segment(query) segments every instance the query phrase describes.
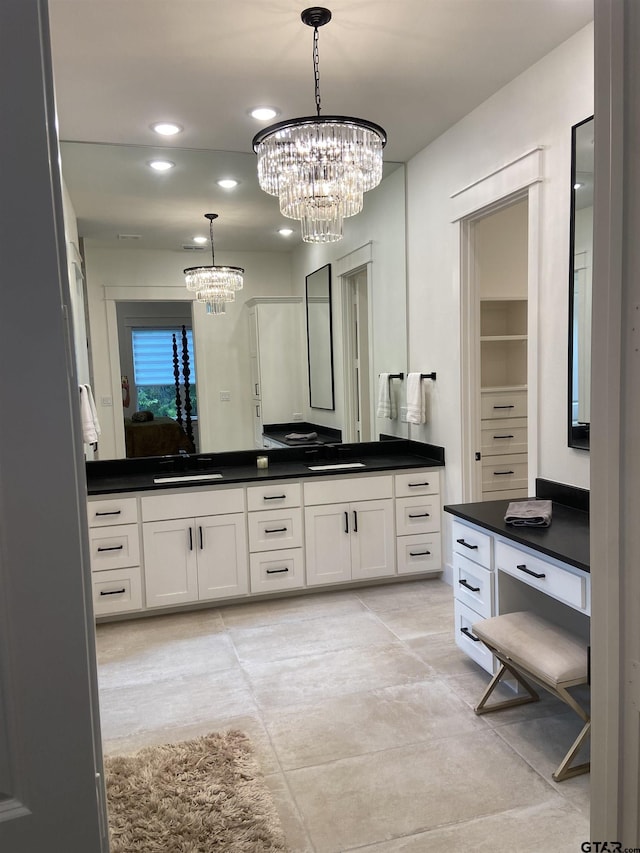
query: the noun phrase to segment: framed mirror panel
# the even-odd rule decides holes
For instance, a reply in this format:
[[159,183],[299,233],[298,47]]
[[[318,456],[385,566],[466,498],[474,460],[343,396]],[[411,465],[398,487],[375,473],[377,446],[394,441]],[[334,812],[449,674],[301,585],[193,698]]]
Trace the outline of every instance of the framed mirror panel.
[[332,331],[331,265],[327,264],[309,275],[305,279],[309,393],[310,407],[316,409],[333,410],[335,406]]

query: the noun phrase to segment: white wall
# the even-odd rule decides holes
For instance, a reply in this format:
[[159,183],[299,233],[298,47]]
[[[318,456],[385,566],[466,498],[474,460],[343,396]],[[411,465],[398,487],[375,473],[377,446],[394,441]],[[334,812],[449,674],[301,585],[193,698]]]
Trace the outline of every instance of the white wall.
[[[291,294],[291,259],[288,253],[239,252],[229,256],[217,251],[216,262],[245,268],[244,288],[237,293],[235,302],[228,305],[226,315],[218,317],[207,316],[204,305],[195,303],[193,323],[198,379],[200,446],[204,452],[251,448],[253,444],[249,371],[248,318],[243,306],[248,299],[258,296],[282,296]],[[95,395],[102,432],[99,444],[99,459],[124,457],[122,441],[117,438],[122,431],[122,412],[114,298],[130,301],[151,299],[160,301],[183,300],[189,296],[184,285],[183,268],[197,264],[200,257],[178,252],[137,249],[102,249],[87,245],[85,253]],[[222,390],[231,392],[230,402],[219,401]],[[111,397],[113,405],[104,405],[104,398]]]
[[539,346],[539,476],[585,487],[589,486],[589,453],[567,447],[567,391],[569,232],[571,156],[571,126],[593,113],[593,26],[588,26],[503,88],[412,159],[407,166],[409,369],[437,370],[438,378],[432,389],[432,423],[412,431],[412,436],[446,447],[446,502],[461,501],[461,297],[459,289],[458,225],[450,222],[451,195],[539,145],[544,147],[544,180],[541,193],[540,233]]

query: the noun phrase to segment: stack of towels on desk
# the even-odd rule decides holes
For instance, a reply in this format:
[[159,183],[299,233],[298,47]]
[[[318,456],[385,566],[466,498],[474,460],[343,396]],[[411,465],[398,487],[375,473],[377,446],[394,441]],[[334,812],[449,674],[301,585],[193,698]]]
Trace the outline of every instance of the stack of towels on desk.
[[552,504],[551,500],[524,500],[509,503],[505,517],[505,523],[513,526],[530,527],[549,527],[552,517]]

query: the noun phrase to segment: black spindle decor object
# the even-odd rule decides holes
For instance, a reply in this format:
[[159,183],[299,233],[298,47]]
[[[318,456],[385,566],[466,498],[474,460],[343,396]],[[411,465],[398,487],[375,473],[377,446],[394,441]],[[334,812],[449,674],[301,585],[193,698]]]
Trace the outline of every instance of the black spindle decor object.
[[193,432],[191,413],[191,408],[190,385],[189,378],[190,374],[188,345],[186,328],[183,324],[182,329],[182,356],[183,372],[185,420],[186,424],[185,428],[187,436],[192,444],[195,446]]
[[173,361],[176,396],[176,419],[181,428],[183,423],[182,414],[182,405],[180,389],[180,377],[178,351],[177,342],[175,333],[172,334]]

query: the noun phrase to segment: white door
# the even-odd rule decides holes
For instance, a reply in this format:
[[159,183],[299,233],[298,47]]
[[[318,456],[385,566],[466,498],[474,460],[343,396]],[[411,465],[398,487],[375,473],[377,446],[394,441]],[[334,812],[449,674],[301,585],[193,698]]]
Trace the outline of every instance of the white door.
[[353,580],[393,575],[395,570],[394,512],[392,500],[355,502],[350,505],[351,531],[352,576]]
[[198,545],[194,519],[174,519],[156,522],[144,522],[143,527],[143,536],[145,560],[145,575],[146,603],[148,607],[155,607],[189,603],[198,599],[197,553]]
[[347,581],[351,580],[351,521],[349,513],[350,505],[346,503],[305,508],[306,555],[307,585],[314,585]]
[[[78,380],[74,365],[69,286],[67,271],[51,71],[49,63],[47,3],[43,0],[7,0],[0,4],[0,48],[5,76],[20,84],[0,86],[0,111],[13,130],[0,139],[0,158],[12,165],[0,172],[0,194],[6,215],[0,235],[3,278],[0,290],[0,397],[11,414],[0,423],[0,776],[0,850],[10,853],[61,851],[68,853],[97,853],[108,850],[98,709],[84,470],[80,425]],[[24,220],[37,210],[37,252]]]
[[195,518],[195,531],[197,550],[198,595],[200,600],[246,594],[249,588],[248,578],[247,543],[246,537],[244,513]]

